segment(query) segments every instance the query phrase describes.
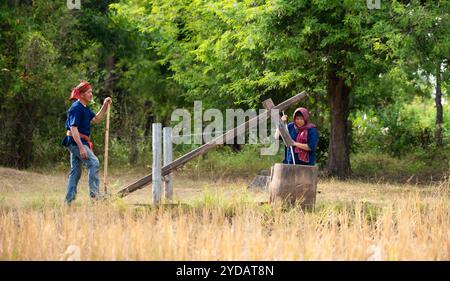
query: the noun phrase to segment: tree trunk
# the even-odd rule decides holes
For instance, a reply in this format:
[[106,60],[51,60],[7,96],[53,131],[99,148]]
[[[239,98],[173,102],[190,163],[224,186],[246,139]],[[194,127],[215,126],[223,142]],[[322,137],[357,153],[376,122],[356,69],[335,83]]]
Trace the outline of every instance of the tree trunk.
[[144,106],[145,110],[144,115],[145,119],[144,130],[144,136],[146,137],[150,137],[151,135],[151,130],[152,124],[155,120],[155,116],[153,115],[152,111],[148,110],[148,109],[153,107],[153,104],[150,102],[146,101]]
[[129,163],[132,167],[133,166],[137,164],[138,156],[137,139],[136,130],[134,126],[131,126],[130,139],[130,146],[129,159]]
[[442,96],[441,85],[441,63],[439,63],[437,68],[436,79],[436,88],[435,101],[436,107],[435,138],[435,142],[437,147],[442,147],[443,145],[441,131],[442,133],[443,119],[443,109],[441,100]]
[[[26,103],[28,102],[18,103],[18,104],[22,104],[17,108],[20,108],[16,118],[15,135],[13,146],[17,149],[13,166],[20,169],[24,169],[29,167],[33,159],[33,140],[34,128],[33,124],[30,120],[35,119],[29,116],[33,114],[33,105]],[[24,110],[24,112],[20,111]]]
[[108,74],[104,83],[104,94],[103,98],[109,97],[112,95],[114,87],[114,82],[115,76],[113,72],[115,65],[114,56],[111,54],[107,56],[106,61],[105,67]]
[[332,69],[328,76],[328,82],[327,91],[330,108],[330,138],[328,152],[327,170],[330,176],[336,176],[341,179],[345,179],[350,176],[351,170],[349,157],[350,149],[348,121],[349,112],[348,111],[350,87],[346,86],[344,78],[337,77],[337,69]]

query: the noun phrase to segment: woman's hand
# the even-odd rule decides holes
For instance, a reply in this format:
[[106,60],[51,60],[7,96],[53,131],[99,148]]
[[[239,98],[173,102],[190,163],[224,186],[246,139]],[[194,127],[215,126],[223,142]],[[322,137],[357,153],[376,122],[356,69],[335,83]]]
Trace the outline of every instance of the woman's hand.
[[294,146],[300,149],[308,151],[312,151],[311,150],[308,145],[309,144],[303,144],[298,142],[294,142]]
[[288,116],[287,115],[283,115],[281,118],[281,119],[283,122],[287,122],[288,118]]

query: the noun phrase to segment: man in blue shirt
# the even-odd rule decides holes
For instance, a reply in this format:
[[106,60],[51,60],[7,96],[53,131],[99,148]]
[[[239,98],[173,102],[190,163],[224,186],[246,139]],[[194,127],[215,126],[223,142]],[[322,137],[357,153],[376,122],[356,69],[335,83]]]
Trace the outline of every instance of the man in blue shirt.
[[77,100],[71,106],[67,112],[67,119],[65,124],[66,130],[66,135],[61,144],[66,147],[70,153],[71,171],[70,171],[65,202],[69,204],[75,199],[77,191],[77,185],[81,176],[82,166],[84,163],[88,169],[89,194],[92,199],[98,198],[99,193],[99,178],[98,174],[99,168],[99,163],[98,159],[93,152],[93,145],[89,138],[90,132],[90,126],[91,122],[95,124],[100,122],[107,108],[112,102],[111,98],[107,97],[104,102],[100,111],[96,114],[89,108],[88,103],[93,99],[91,84],[85,81],[81,81],[79,85],[72,90],[69,100]]
[[[284,164],[311,165],[315,165],[315,151],[318,140],[318,132],[316,126],[309,121],[309,111],[305,108],[297,108],[294,113],[294,121],[289,123],[287,127],[289,134],[294,141],[294,146],[292,151],[290,147],[285,147],[285,157],[283,161]],[[287,115],[283,115],[281,119],[283,122],[287,122]],[[279,131],[278,128],[275,134],[275,138],[279,138]]]

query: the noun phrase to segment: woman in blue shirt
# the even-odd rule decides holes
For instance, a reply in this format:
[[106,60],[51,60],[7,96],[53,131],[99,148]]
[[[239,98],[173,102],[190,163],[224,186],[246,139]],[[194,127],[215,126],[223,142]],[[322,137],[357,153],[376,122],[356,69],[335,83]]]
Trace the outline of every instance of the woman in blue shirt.
[[[289,123],[287,126],[288,131],[291,137],[294,141],[294,146],[292,150],[290,147],[285,147],[285,157],[283,161],[284,164],[311,165],[315,165],[315,150],[317,146],[318,138],[317,126],[310,122],[309,117],[309,111],[305,108],[297,108],[293,115],[294,121]],[[287,123],[287,116],[283,114],[282,121]],[[278,129],[275,136],[278,138],[279,133]],[[295,155],[293,160],[292,153]]]

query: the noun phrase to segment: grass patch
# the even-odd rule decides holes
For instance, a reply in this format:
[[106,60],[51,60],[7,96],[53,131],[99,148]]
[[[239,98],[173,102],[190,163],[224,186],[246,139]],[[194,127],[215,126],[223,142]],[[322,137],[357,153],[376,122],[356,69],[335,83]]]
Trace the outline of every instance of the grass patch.
[[427,155],[423,153],[409,154],[399,158],[394,157],[384,154],[368,153],[352,155],[351,160],[352,170],[354,177],[371,178],[380,178],[382,177],[387,180],[398,181],[403,181],[412,179],[422,181],[428,181],[433,178],[436,180],[440,180],[449,175],[449,158],[450,152],[441,151],[433,154]]

